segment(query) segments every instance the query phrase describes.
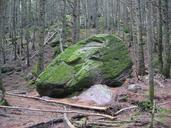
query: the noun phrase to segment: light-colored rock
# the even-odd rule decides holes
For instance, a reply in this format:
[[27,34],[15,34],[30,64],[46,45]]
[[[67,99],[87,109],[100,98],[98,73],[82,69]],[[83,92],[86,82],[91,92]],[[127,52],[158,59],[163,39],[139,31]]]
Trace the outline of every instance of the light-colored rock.
[[136,84],[132,84],[128,85],[128,90],[132,92],[136,92],[142,89],[140,85]]
[[98,105],[106,105],[112,103],[112,99],[113,101],[114,99],[113,95],[114,96],[112,91],[109,87],[105,85],[97,84],[98,85],[94,85],[92,86],[88,89],[82,93],[78,96],[78,99],[84,101],[90,101],[90,102],[92,101],[96,103]]

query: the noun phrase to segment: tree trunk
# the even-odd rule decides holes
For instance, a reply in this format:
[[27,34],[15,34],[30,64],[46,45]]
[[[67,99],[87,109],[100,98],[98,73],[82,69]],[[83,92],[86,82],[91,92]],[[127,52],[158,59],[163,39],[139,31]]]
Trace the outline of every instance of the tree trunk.
[[17,58],[17,48],[16,35],[16,19],[17,15],[16,10],[16,0],[13,0],[12,11],[13,12],[12,15],[12,43],[14,46],[14,60],[18,59]]
[[98,9],[98,0],[95,0],[95,20],[96,34],[100,33],[99,32],[99,22]]
[[38,46],[39,46],[38,57],[37,72],[37,74],[39,74],[43,71],[44,67],[44,44],[43,46],[44,42],[44,37],[45,21],[45,0],[39,0],[39,22],[38,20],[39,28],[39,34],[38,39],[39,37]]
[[[153,66],[154,68],[153,63],[153,54],[152,56],[153,48],[153,43],[152,28],[153,27],[152,23],[153,25],[152,20],[152,5],[151,1],[149,2],[147,2],[147,9],[146,14],[147,12],[146,16],[147,24],[147,41],[148,57],[148,62],[149,78],[149,98],[151,103],[152,109],[153,111],[154,101],[154,73]],[[153,112],[151,115],[151,119],[150,128],[153,128],[154,116]]]
[[137,4],[137,32],[138,46],[138,64],[137,71],[138,75],[142,75],[142,77],[145,73],[145,69],[144,58],[144,52],[143,48],[144,44],[143,45],[142,30],[142,15],[141,8],[141,4],[140,0],[136,0]]
[[79,38],[80,34],[80,0],[74,0],[74,4],[73,7],[74,5],[73,10],[73,30],[72,34],[73,32],[72,39],[74,43],[78,41],[80,37]]
[[154,78],[153,63],[153,57],[152,53],[153,49],[153,45],[152,41],[153,43],[152,34],[152,6],[151,2],[147,2],[147,12],[146,16],[147,24],[147,42],[148,58],[148,62],[149,78],[149,85],[150,87],[149,92],[150,100],[152,103],[153,105],[154,93],[154,82],[153,78],[154,80],[153,76]]
[[[4,8],[4,3],[5,1],[4,0],[0,0],[0,49],[2,49],[2,44],[3,36],[2,38],[3,29],[2,31],[3,27],[3,22],[4,18],[3,20]],[[4,99],[4,97],[5,89],[3,85],[1,72],[2,60],[1,62],[2,58],[1,55],[3,54],[0,54],[0,91],[2,91],[2,96],[0,96],[0,101]]]
[[62,48],[61,49],[63,53],[63,46],[66,42],[67,35],[66,34],[66,0],[63,0],[63,8],[62,13],[63,11],[62,18],[63,16],[62,22],[63,20],[62,25],[62,42],[61,40]]
[[171,49],[169,33],[169,17],[168,13],[169,15],[168,10],[168,0],[163,0],[164,4],[163,9],[164,7],[163,14],[163,19],[164,23],[163,25],[164,29],[163,27],[164,33],[164,39],[163,46],[164,44],[163,59],[163,71],[162,71],[164,76],[167,78],[170,78],[170,65],[171,67],[170,61],[170,57]]
[[158,57],[159,67],[159,71],[162,72],[163,66],[162,49],[162,37],[163,39],[162,34],[162,5],[161,0],[158,0]]
[[2,34],[1,32],[2,36],[2,50],[1,48],[2,52],[2,58],[3,64],[6,64],[6,45],[5,32],[5,24],[6,20],[5,22],[6,17],[5,13],[6,15],[6,6],[7,8],[5,0],[2,7],[3,13],[1,17],[2,17],[2,22],[1,20],[2,24],[1,22],[2,26],[1,30],[2,28]]

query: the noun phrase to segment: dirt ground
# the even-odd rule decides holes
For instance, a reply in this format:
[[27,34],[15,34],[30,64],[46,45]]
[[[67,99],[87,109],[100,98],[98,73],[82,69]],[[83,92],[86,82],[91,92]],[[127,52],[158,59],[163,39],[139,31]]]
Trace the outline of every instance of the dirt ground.
[[[17,96],[13,96],[9,94],[6,95],[6,99],[11,106],[20,107],[18,108],[0,108],[0,128],[47,128],[68,128],[65,118],[64,120],[65,115],[64,113],[60,113],[44,111],[37,111],[29,110],[30,109],[61,111],[76,111],[79,113],[67,113],[67,117],[72,123],[77,122],[81,120],[85,118],[87,126],[87,127],[100,128],[144,128],[149,126],[150,119],[151,117],[149,112],[140,110],[139,108],[125,110],[117,115],[114,114],[119,111],[118,110],[129,107],[135,105],[140,102],[148,99],[148,85],[145,77],[138,80],[135,78],[128,79],[122,87],[114,88],[112,89],[117,97],[115,101],[106,107],[110,108],[105,111],[94,110],[90,109],[85,109],[78,107],[73,107],[69,105],[58,104],[30,98],[26,98]],[[161,108],[155,112],[155,128],[171,128],[171,80],[166,80],[162,81],[158,78],[156,79],[161,82],[163,86],[162,87],[157,84],[155,86],[155,101],[157,108]],[[25,79],[26,75],[30,72],[35,63],[36,58],[31,61],[31,66],[24,71],[16,72],[16,71],[6,74],[5,73],[3,77],[4,85],[6,89],[7,93],[10,93],[19,95],[30,96],[39,98],[39,96],[33,87],[31,87]],[[86,101],[82,102],[68,98],[66,99],[54,99],[57,101],[61,101],[67,103],[71,103],[77,105],[90,106],[99,107],[96,105]],[[53,50],[48,44],[45,48],[45,61],[46,65],[52,60],[53,56]],[[110,115],[116,117],[113,120],[99,116],[92,116],[94,115],[85,116],[85,114],[79,114],[80,113],[97,113]],[[128,90],[128,84],[138,84],[142,88],[134,92]],[[76,122],[73,118],[77,116],[77,120]],[[46,99],[51,100],[51,98],[43,97]],[[83,117],[78,118],[78,117],[82,115]],[[103,108],[104,106],[98,106]],[[81,127],[86,127],[85,125]],[[27,111],[26,108],[29,108]]]

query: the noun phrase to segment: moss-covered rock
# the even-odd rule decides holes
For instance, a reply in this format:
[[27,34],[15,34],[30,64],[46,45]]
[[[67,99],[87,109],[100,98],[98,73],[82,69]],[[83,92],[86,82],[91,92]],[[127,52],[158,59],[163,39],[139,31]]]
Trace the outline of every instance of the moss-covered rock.
[[37,90],[41,96],[42,95],[57,97],[63,97],[73,93],[77,91],[80,91],[90,86],[95,83],[99,83],[106,84],[110,86],[116,86],[121,83],[120,78],[121,74],[131,67],[132,63],[130,58],[128,54],[128,51],[124,44],[120,39],[113,35],[102,34],[104,35],[98,35],[88,38],[90,39],[83,40],[75,44],[68,48],[62,53],[57,56],[47,67],[44,72],[42,72],[36,81]]

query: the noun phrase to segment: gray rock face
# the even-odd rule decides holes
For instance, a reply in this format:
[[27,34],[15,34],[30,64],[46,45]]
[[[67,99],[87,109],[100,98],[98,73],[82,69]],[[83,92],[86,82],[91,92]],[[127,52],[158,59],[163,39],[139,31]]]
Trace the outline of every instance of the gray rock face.
[[112,91],[108,86],[99,84],[98,85],[94,85],[92,86],[88,89],[78,96],[79,99],[83,101],[92,101],[96,103],[98,105],[106,105],[111,103],[114,98],[113,96],[114,96]]

